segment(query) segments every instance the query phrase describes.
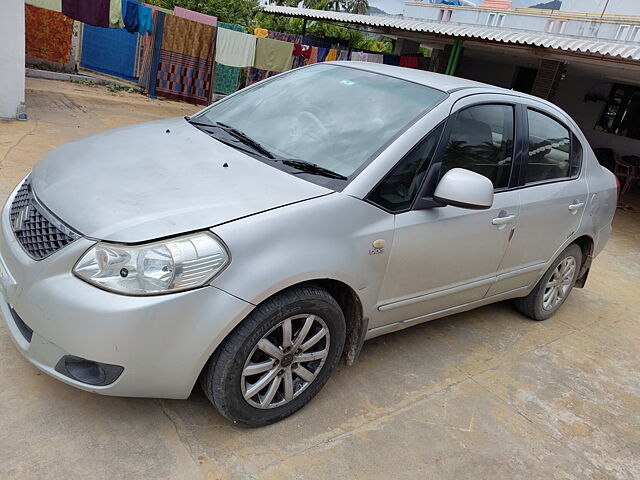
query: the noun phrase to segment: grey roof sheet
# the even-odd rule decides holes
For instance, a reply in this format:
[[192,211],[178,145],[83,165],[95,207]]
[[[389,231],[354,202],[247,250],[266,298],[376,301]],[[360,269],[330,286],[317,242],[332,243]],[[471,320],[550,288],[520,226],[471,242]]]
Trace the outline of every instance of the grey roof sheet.
[[329,11],[270,5],[262,7],[264,12],[304,18],[354,24],[373,27],[380,27],[417,32],[423,32],[458,37],[482,39],[505,43],[536,46],[572,52],[601,55],[629,60],[640,60],[640,44],[634,43],[617,42],[594,38],[579,37],[497,27],[451,23],[442,23],[428,20],[391,16],[369,15],[361,15],[344,12]]

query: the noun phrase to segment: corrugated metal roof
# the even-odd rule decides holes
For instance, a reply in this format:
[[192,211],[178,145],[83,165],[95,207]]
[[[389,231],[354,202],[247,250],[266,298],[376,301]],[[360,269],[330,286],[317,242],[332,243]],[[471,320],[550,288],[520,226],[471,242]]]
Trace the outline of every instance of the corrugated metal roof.
[[640,60],[640,44],[636,43],[613,42],[609,40],[553,34],[500,27],[493,27],[478,25],[469,25],[454,23],[443,23],[427,20],[392,16],[366,15],[291,7],[268,5],[263,7],[263,12],[310,19],[352,24],[417,32],[422,32],[457,37],[475,38],[510,44],[529,45],[566,51],[600,55],[630,60]]

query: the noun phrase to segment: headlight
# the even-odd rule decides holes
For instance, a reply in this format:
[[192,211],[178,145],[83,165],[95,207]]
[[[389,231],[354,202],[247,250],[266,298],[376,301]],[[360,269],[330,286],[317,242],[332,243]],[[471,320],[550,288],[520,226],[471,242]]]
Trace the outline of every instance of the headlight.
[[87,251],[79,260],[73,270],[75,274],[84,280],[103,289],[130,295],[152,295],[180,291],[200,287],[209,281],[227,265],[229,258],[226,250],[211,233],[198,233],[172,239],[136,246],[122,245],[104,242],[99,242]]

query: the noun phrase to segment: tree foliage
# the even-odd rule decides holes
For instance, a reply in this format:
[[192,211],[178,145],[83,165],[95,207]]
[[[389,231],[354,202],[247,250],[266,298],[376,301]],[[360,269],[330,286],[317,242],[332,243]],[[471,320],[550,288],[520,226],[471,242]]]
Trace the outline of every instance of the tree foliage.
[[252,20],[260,10],[259,0],[150,0],[147,2],[161,7],[171,9],[175,6],[179,6],[191,10],[210,15],[215,16],[222,22],[232,23],[247,26],[251,25]]

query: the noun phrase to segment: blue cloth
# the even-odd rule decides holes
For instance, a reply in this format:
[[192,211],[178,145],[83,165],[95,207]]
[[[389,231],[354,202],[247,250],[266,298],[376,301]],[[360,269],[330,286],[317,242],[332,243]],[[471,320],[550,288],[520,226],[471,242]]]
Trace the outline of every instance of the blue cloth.
[[324,62],[329,51],[329,48],[318,47],[317,58],[317,62]]
[[85,24],[82,39],[82,48],[81,67],[119,77],[131,81],[135,81],[134,72],[135,57],[136,53],[137,36],[127,33],[124,29],[95,27]]
[[160,50],[162,45],[162,41],[165,17],[165,13],[161,11],[157,11],[157,21],[156,23],[157,27],[154,40],[153,58],[151,64],[149,87],[148,94],[150,98],[157,98],[155,92],[156,88],[158,71]]
[[138,27],[137,31],[142,35],[153,32],[152,9],[140,4],[138,7]]
[[139,4],[136,2],[125,0],[123,0],[122,5],[122,9],[124,13],[123,19],[125,26],[126,30],[131,33],[134,33],[138,31],[139,23],[138,11],[139,9]]

